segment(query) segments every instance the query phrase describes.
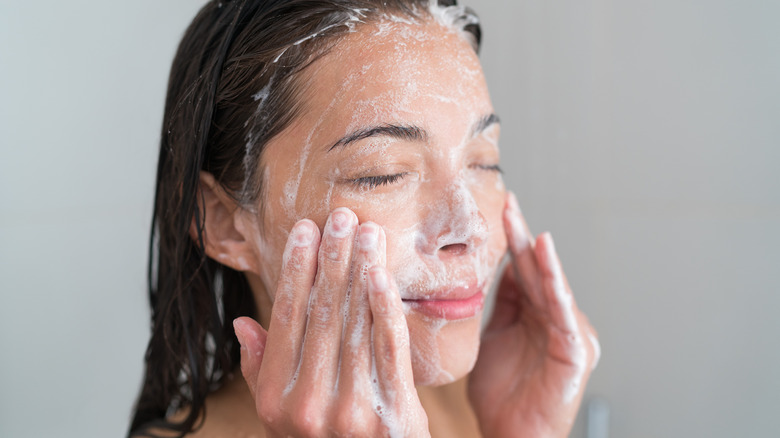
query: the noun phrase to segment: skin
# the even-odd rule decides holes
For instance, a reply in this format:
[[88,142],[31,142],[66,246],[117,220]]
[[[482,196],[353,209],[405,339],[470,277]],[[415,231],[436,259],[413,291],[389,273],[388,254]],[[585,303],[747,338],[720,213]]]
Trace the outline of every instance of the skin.
[[[415,391],[415,385],[444,385],[470,373],[468,398],[484,436],[516,436],[519,429],[531,436],[567,436],[596,356],[595,332],[575,305],[548,233],[533,240],[511,194],[506,193],[498,171],[498,129],[479,61],[463,35],[430,20],[422,23],[382,23],[363,27],[343,39],[333,51],[316,62],[305,72],[304,113],[287,129],[269,143],[261,161],[265,177],[262,208],[238,208],[207,172],[200,178],[206,219],[206,254],[246,274],[257,300],[260,322],[240,317],[234,323],[242,354],[241,367],[257,416],[241,423],[265,429],[266,436],[424,436],[441,429],[427,417],[437,397]],[[416,127],[417,138],[401,138],[383,133],[340,145],[339,140],[376,126]],[[480,342],[481,299],[496,278],[500,278],[496,312]],[[459,300],[477,296],[476,305],[460,305],[455,313],[440,312],[443,300]],[[249,398],[229,383],[220,396],[233,401]],[[497,272],[501,258],[509,251],[511,262],[505,273]]]

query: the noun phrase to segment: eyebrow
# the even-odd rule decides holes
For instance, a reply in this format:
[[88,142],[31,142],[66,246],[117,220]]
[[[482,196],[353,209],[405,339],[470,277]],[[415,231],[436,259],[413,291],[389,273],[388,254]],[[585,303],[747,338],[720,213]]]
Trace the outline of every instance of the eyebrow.
[[[350,144],[370,137],[379,136],[386,136],[402,140],[424,142],[429,138],[427,131],[420,127],[412,125],[383,124],[383,125],[376,126],[359,129],[343,137],[328,148],[328,152],[338,147],[344,147]],[[480,118],[472,130],[472,137],[475,137],[492,125],[501,122],[496,114],[492,113]]]
[[475,137],[485,131],[486,129],[495,124],[500,124],[500,119],[495,113],[491,113],[491,114],[483,116],[477,123],[474,128],[472,132],[472,137]]
[[376,136],[386,136],[409,141],[426,141],[428,137],[427,132],[422,128],[415,126],[384,124],[384,125],[360,129],[349,134],[339,140],[327,150],[330,151],[337,147],[342,146],[342,147],[366,138]]

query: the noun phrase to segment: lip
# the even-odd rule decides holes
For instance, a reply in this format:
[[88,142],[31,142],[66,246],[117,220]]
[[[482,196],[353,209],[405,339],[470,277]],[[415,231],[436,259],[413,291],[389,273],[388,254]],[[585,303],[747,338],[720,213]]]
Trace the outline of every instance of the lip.
[[470,318],[478,314],[484,306],[485,295],[482,288],[457,288],[443,294],[435,294],[432,298],[416,299],[404,299],[403,302],[407,303],[412,309],[432,318],[452,320],[457,320]]

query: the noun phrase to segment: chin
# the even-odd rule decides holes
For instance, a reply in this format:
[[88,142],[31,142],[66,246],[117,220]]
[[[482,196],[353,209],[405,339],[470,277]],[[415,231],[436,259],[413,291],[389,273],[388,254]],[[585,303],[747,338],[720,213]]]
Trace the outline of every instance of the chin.
[[412,366],[416,385],[421,386],[438,386],[450,383],[465,376],[472,370],[477,358],[480,342],[480,333],[481,313],[469,318],[454,321],[441,318],[437,319],[418,315],[413,312],[407,315],[410,337]]

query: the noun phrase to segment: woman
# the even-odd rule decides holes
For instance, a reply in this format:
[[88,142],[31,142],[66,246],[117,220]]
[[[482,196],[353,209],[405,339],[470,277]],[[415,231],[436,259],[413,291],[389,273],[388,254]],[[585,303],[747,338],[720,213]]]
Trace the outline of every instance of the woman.
[[[505,191],[498,166],[498,126],[476,53],[481,36],[475,15],[451,1],[250,0],[207,3],[185,34],[171,71],[160,156],[150,262],[150,291],[153,324],[144,383],[131,426],[130,435],[185,436],[567,436],[598,353],[594,331],[574,303],[548,233],[532,240],[513,196]],[[484,331],[480,330],[486,295],[496,288],[496,308]]]

